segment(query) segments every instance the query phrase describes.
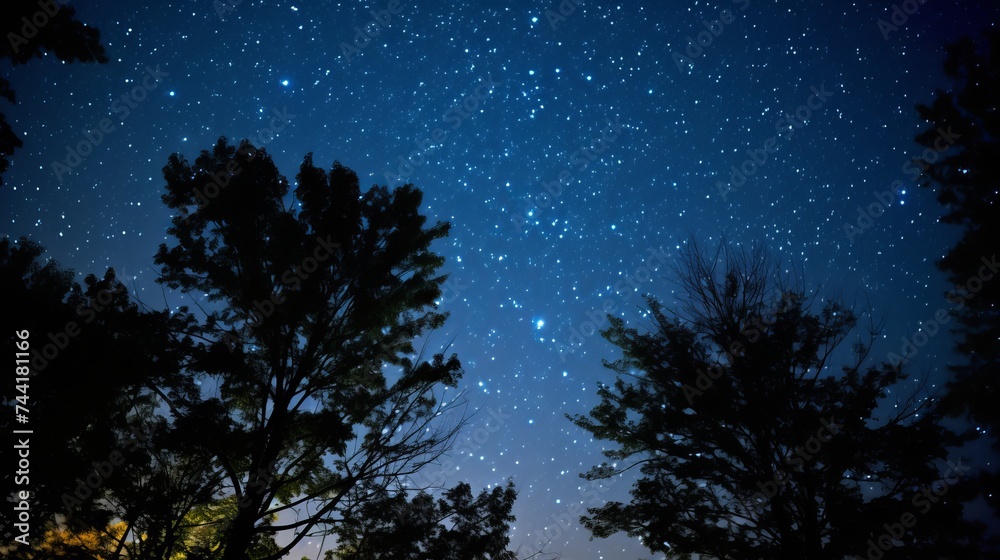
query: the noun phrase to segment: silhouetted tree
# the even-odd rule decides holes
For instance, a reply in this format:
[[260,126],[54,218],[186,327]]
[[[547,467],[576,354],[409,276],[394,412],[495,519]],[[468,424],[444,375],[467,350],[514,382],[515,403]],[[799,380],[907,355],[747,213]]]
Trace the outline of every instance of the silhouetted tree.
[[[986,33],[986,44],[978,45],[968,37],[948,46],[944,72],[953,80],[953,88],[948,91],[938,90],[931,106],[918,105],[918,113],[930,124],[915,140],[928,148],[924,158],[916,160],[915,172],[922,169],[925,185],[936,185],[938,201],[948,209],[941,221],[962,227],[962,238],[936,264],[956,287],[946,295],[958,324],[957,351],[965,362],[951,367],[954,375],[940,404],[951,416],[967,415],[994,436],[994,448],[1000,450],[998,402],[1000,398],[997,375],[1000,370],[1000,277],[998,258],[998,241],[1000,237],[1000,144],[1000,108],[997,103],[997,93],[1000,89],[1000,30],[994,28]],[[998,509],[997,493],[1000,489],[994,480],[986,498]],[[951,141],[941,142],[946,135]]]
[[[0,28],[3,34],[3,40],[0,44],[0,58],[6,58],[16,65],[24,64],[34,58],[43,56],[46,50],[63,62],[91,62],[106,63],[108,59],[100,42],[100,31],[75,19],[75,9],[61,0],[5,0],[0,8]],[[1,175],[10,167],[8,157],[23,144],[6,120],[4,114],[0,112],[0,186],[4,183]],[[0,96],[12,103],[16,102],[15,93],[7,79],[0,78]]]
[[507,549],[509,542],[509,524],[515,520],[511,512],[516,495],[513,483],[509,482],[506,488],[497,487],[490,491],[483,490],[477,497],[473,497],[470,486],[463,482],[445,491],[443,497],[436,500],[426,492],[420,492],[409,501],[405,492],[390,493],[382,488],[372,488],[370,493],[361,488],[357,507],[337,530],[338,542],[336,557],[345,560],[376,560],[390,558],[397,560],[515,560],[516,555]]
[[[4,407],[21,404],[27,411],[25,424],[19,424],[14,414],[0,415],[0,430],[29,429],[30,472],[22,481],[14,469],[0,472],[4,497],[16,492],[30,492],[31,540],[43,535],[105,535],[102,546],[124,548],[136,532],[147,536],[135,553],[160,542],[160,534],[149,520],[169,519],[163,512],[183,509],[183,503],[209,499],[203,488],[206,480],[205,459],[185,451],[183,460],[166,459],[180,445],[170,441],[175,428],[152,414],[160,394],[197,392],[195,383],[180,376],[188,345],[175,333],[193,330],[192,320],[185,314],[143,310],[130,300],[128,289],[117,279],[113,269],[102,280],[90,275],[84,279],[84,288],[74,283],[72,271],[62,270],[55,260],[40,262],[44,250],[27,238],[13,244],[9,239],[0,240],[0,290],[8,297],[4,317],[4,340],[12,349],[26,343],[27,361],[16,371],[19,381],[0,386]],[[7,552],[8,557],[44,558],[43,549],[19,546]],[[124,530],[108,533],[108,527],[119,527],[114,522],[122,519]],[[14,529],[5,515],[3,533]],[[96,540],[90,537],[80,540],[79,548]],[[179,484],[187,466],[187,484]],[[4,537],[4,545],[12,542],[11,535]],[[173,435],[175,442],[189,437]]]
[[313,166],[311,154],[304,158],[293,194],[266,152],[244,142],[238,149],[222,138],[211,152],[204,151],[192,165],[175,153],[163,170],[167,183],[164,201],[178,212],[169,231],[178,241],[174,246],[161,245],[154,261],[163,267],[160,282],[171,288],[206,296],[213,303],[199,328],[206,338],[193,346],[185,371],[214,392],[165,398],[179,419],[198,426],[210,444],[227,493],[234,496],[239,507],[222,529],[224,560],[245,559],[257,540],[288,529],[294,535],[281,549],[254,558],[279,559],[306,536],[331,531],[344,521],[343,511],[358,486],[385,488],[441,455],[458,429],[442,424],[455,399],[443,399],[443,388],[454,385],[463,373],[457,357],[438,354],[428,361],[412,360],[414,338],[443,325],[447,315],[434,311],[445,277],[435,275],[444,259],[429,250],[430,243],[447,235],[448,223],[425,228],[426,218],[419,213],[422,193],[409,184],[391,191],[381,186],[361,192],[356,174],[336,162],[329,173]]
[[[647,296],[649,329],[643,333],[613,316],[604,336],[623,351],[623,358],[605,365],[617,373],[614,383],[599,385],[600,404],[588,416],[571,416],[572,421],[598,438],[618,444],[604,453],[609,460],[583,475],[592,481],[639,469],[630,504],[614,502],[590,510],[581,520],[598,538],[621,532],[640,538],[650,551],[676,560],[696,554],[718,559],[777,558],[842,560],[850,555],[872,558],[977,558],[981,526],[962,521],[962,502],[971,491],[958,483],[965,468],[944,467],[948,447],[961,442],[928,413],[932,400],[900,394],[905,376],[898,367],[884,364],[861,370],[879,327],[870,323],[868,343],[855,342],[852,363],[839,369],[833,366],[840,346],[858,323],[852,310],[837,302],[818,303],[780,282],[779,268],[763,249],[730,249],[723,243],[714,255],[702,255],[691,241],[677,270],[681,296],[679,308],[672,313]],[[940,500],[933,490],[948,494]]]

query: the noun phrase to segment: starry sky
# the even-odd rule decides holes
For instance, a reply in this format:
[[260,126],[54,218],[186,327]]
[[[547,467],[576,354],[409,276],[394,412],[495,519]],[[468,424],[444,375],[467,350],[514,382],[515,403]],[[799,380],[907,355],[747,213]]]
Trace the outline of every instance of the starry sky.
[[[942,212],[931,191],[917,188],[903,165],[923,152],[911,139],[923,127],[913,107],[949,85],[941,71],[945,43],[1000,21],[996,1],[912,0],[894,22],[892,1],[791,0],[521,1],[396,0],[324,2],[305,0],[169,0],[147,3],[79,0],[76,18],[99,28],[110,62],[104,65],[64,64],[50,56],[20,67],[2,66],[18,95],[18,103],[2,107],[25,146],[16,152],[3,186],[0,235],[32,237],[81,278],[115,266],[145,303],[164,302],[151,261],[172,217],[159,198],[165,191],[161,170],[172,152],[193,160],[222,136],[264,146],[291,181],[306,152],[325,168],[338,160],[358,173],[363,186],[412,182],[425,192],[424,214],[453,224],[452,235],[436,245],[451,276],[440,303],[452,319],[430,338],[433,347],[451,340],[467,371],[462,385],[476,414],[445,463],[427,478],[484,488],[514,480],[519,490],[511,545],[530,555],[541,542],[567,560],[649,556],[637,541],[623,537],[592,541],[577,521],[581,509],[626,496],[628,480],[597,487],[577,476],[602,460],[602,446],[563,417],[596,405],[595,384],[612,379],[600,362],[618,355],[594,330],[606,327],[605,310],[642,325],[642,293],[673,301],[672,267],[688,238],[710,247],[724,235],[730,243],[766,242],[788,269],[804,272],[806,288],[871,309],[888,322],[874,356],[885,356],[943,307],[946,280],[933,266],[960,232],[937,222]],[[942,381],[952,341],[945,332],[931,339],[910,372]],[[851,236],[845,229],[895,180],[907,181],[906,191]],[[313,538],[294,557],[318,552],[322,543]],[[185,302],[179,294],[168,294],[171,307]],[[68,154],[83,141],[86,153]]]

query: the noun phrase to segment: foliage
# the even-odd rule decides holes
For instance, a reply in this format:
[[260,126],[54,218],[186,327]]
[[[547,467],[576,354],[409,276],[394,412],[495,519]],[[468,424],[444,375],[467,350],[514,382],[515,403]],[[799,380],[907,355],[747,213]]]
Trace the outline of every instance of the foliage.
[[[438,354],[428,361],[411,360],[413,338],[442,325],[447,315],[434,311],[445,277],[434,275],[444,260],[429,250],[430,243],[448,234],[448,223],[424,228],[426,218],[418,213],[423,195],[410,184],[393,190],[376,186],[362,194],[355,173],[336,162],[329,173],[313,166],[311,154],[304,158],[293,193],[266,153],[244,142],[237,148],[222,139],[192,164],[174,154],[163,171],[168,184],[164,202],[179,213],[169,231],[178,241],[173,247],[162,244],[154,259],[162,268],[160,283],[187,293],[206,294],[213,307],[207,309],[186,369],[215,394],[190,395],[169,401],[179,420],[200,434],[197,441],[213,454],[227,493],[234,494],[240,506],[224,530],[225,558],[243,558],[255,538],[292,528],[295,535],[286,546],[265,558],[279,558],[308,534],[328,532],[342,522],[341,509],[352,507],[353,488],[362,484],[387,485],[411,473],[446,449],[456,430],[442,425],[442,414],[452,403],[437,392],[456,383],[462,372],[457,357]],[[290,515],[274,526],[261,522],[283,512]]]
[[[950,91],[938,91],[931,106],[917,106],[920,115],[929,125],[916,139],[933,155],[915,162],[924,172],[925,185],[936,184],[938,200],[947,210],[941,221],[962,227],[962,238],[936,263],[956,288],[946,296],[960,325],[957,331],[960,337],[956,348],[966,362],[953,367],[955,378],[941,404],[951,414],[966,414],[995,432],[1000,426],[996,403],[1000,397],[996,376],[1000,361],[1000,283],[996,278],[997,242],[1000,237],[1000,175],[995,164],[1000,156],[1000,114],[996,102],[996,93],[1000,87],[1000,31],[995,29],[987,33],[986,45],[978,45],[968,37],[948,47],[944,71],[955,83]],[[954,143],[941,152],[941,131],[951,134]]]
[[[582,522],[599,538],[622,532],[641,539],[651,552],[682,560],[699,554],[721,559],[766,558],[841,559],[848,555],[866,556],[871,541],[878,542],[885,524],[898,523],[904,513],[920,517],[916,526],[903,532],[884,554],[885,560],[937,554],[976,558],[980,527],[962,521],[962,502],[972,491],[942,473],[948,447],[961,441],[927,413],[932,401],[919,396],[903,397],[907,377],[892,365],[862,367],[878,329],[871,324],[868,344],[855,343],[853,361],[836,372],[833,363],[840,347],[857,323],[856,314],[838,302],[827,302],[813,312],[813,300],[779,282],[779,267],[760,246],[751,250],[722,248],[706,257],[690,242],[678,273],[682,302],[672,314],[656,300],[648,297],[650,327],[643,332],[614,317],[604,336],[622,350],[623,358],[606,365],[617,374],[613,384],[599,384],[600,403],[587,416],[577,415],[570,419],[597,438],[618,444],[604,453],[609,460],[584,475],[591,480],[611,477],[638,467],[630,504],[614,502],[589,510]],[[913,498],[922,488],[944,485],[949,499],[925,507]]]
[[490,492],[484,490],[474,498],[469,484],[462,483],[445,491],[443,497],[437,500],[425,492],[420,492],[409,501],[405,492],[390,493],[382,489],[375,488],[370,496],[360,502],[361,506],[338,531],[338,547],[335,557],[345,560],[376,560],[384,558],[403,560],[421,560],[427,558],[443,560],[513,560],[516,556],[506,548],[509,543],[508,525],[516,519],[510,513],[517,494],[512,483],[505,488],[496,487]]
[[[5,339],[11,349],[19,339],[14,333],[27,331],[29,373],[26,384],[4,384],[0,389],[3,404],[13,404],[18,397],[26,398],[27,426],[40,436],[30,437],[30,475],[19,483],[14,469],[0,473],[3,495],[30,490],[31,515],[36,528],[61,524],[76,531],[105,528],[119,511],[106,502],[107,495],[128,477],[139,476],[138,465],[148,464],[148,448],[162,449],[153,440],[153,427],[144,423],[155,396],[151,388],[168,393],[192,390],[180,376],[183,342],[171,337],[171,333],[191,327],[186,317],[162,312],[145,312],[130,300],[127,288],[118,281],[112,269],[101,280],[92,275],[85,278],[83,287],[73,282],[73,272],[62,270],[56,261],[39,262],[44,249],[24,237],[18,243],[0,239],[0,288],[9,296],[8,313],[3,316]],[[134,500],[124,493],[118,496],[121,501],[151,501],[148,485],[135,492]],[[8,432],[22,427],[12,414],[0,416],[0,427]]]

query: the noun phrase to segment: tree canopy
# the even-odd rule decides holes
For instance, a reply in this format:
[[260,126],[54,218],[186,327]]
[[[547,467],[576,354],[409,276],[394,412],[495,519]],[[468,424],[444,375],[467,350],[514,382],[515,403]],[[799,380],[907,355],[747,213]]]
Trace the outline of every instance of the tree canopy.
[[691,241],[677,270],[682,301],[671,311],[647,296],[649,328],[639,330],[614,317],[603,335],[623,352],[621,359],[605,364],[617,375],[612,383],[599,384],[600,403],[587,415],[569,417],[596,438],[617,444],[604,453],[608,460],[584,475],[594,481],[638,469],[629,504],[614,502],[588,510],[582,521],[598,538],[621,532],[640,538],[650,551],[683,560],[698,554],[720,559],[769,558],[842,559],[849,555],[883,558],[937,558],[936,554],[976,558],[982,526],[962,520],[963,502],[975,493],[963,483],[968,466],[949,463],[948,448],[962,441],[930,414],[933,402],[921,393],[922,383],[902,385],[908,377],[895,364],[864,364],[879,327],[870,323],[868,337],[846,351],[839,351],[858,322],[857,314],[839,302],[822,300],[782,283],[777,264],[761,246],[750,249],[721,246],[714,254],[702,254]]
[[362,502],[338,534],[337,558],[344,560],[376,560],[390,558],[397,560],[421,560],[427,558],[442,560],[515,560],[516,556],[507,549],[509,539],[507,526],[516,519],[510,513],[517,495],[512,482],[506,488],[496,487],[491,491],[484,490],[474,497],[468,484],[461,483],[444,492],[437,500],[427,492],[419,492],[410,500],[404,492],[389,493],[376,487],[371,497]]
[[[338,511],[353,499],[352,488],[363,483],[386,485],[414,471],[444,451],[454,432],[434,421],[450,402],[436,392],[455,384],[463,372],[456,357],[438,354],[428,361],[411,361],[412,339],[441,326],[447,315],[433,311],[445,277],[434,275],[444,259],[428,250],[431,242],[448,234],[448,224],[439,223],[427,229],[419,210],[422,194],[410,184],[398,188],[374,187],[362,194],[355,173],[336,162],[329,173],[314,166],[308,154],[298,173],[292,208],[285,207],[289,186],[266,153],[244,142],[238,149],[221,138],[212,152],[203,152],[193,165],[175,154],[164,169],[167,205],[179,211],[169,232],[177,238],[176,246],[161,245],[154,261],[163,267],[160,282],[172,288],[205,295],[218,306],[206,312],[201,341],[194,346],[187,369],[218,392],[171,402],[179,417],[200,427],[203,444],[211,447],[227,488],[241,505],[226,530],[224,559],[242,558],[254,537],[293,528],[296,537],[272,557],[284,555],[306,534],[331,528],[339,522]],[[261,520],[308,507],[313,513],[265,526]],[[383,364],[395,366],[391,376]]]

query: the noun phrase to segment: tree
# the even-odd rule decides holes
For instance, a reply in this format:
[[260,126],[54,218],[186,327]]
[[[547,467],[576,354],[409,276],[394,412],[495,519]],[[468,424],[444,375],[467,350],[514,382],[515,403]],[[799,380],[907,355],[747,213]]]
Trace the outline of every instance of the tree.
[[[0,430],[29,429],[38,435],[29,436],[30,469],[23,478],[13,469],[0,473],[4,497],[27,492],[31,515],[30,540],[46,532],[81,534],[103,532],[117,517],[134,523],[121,533],[122,538],[149,529],[133,521],[150,517],[155,509],[165,507],[172,493],[164,486],[155,484],[157,457],[170,451],[164,439],[169,427],[152,423],[151,411],[156,393],[194,392],[195,384],[180,377],[183,339],[172,335],[193,328],[185,314],[141,311],[111,268],[101,280],[92,274],[85,278],[83,287],[73,282],[73,272],[61,269],[55,260],[42,261],[43,247],[23,237],[18,243],[0,239],[0,289],[8,297],[4,336],[7,346],[25,351],[25,362],[18,364],[18,383],[0,385],[0,401],[12,411],[14,403],[28,409],[22,425],[13,414],[0,415]],[[12,518],[6,516],[3,532],[14,530]],[[30,549],[18,546],[10,555],[25,555]],[[184,488],[185,500],[193,496]]]
[[234,496],[239,507],[223,529],[223,559],[243,559],[258,539],[291,529],[295,534],[283,548],[255,558],[278,559],[307,535],[329,532],[344,521],[342,511],[356,507],[354,489],[363,485],[386,488],[442,454],[458,430],[443,424],[456,400],[444,398],[445,387],[454,386],[463,372],[456,355],[412,359],[414,338],[443,325],[447,315],[434,311],[445,276],[435,276],[444,259],[429,250],[430,243],[447,235],[450,225],[441,222],[425,229],[426,218],[418,213],[423,194],[410,184],[394,190],[375,186],[362,194],[356,173],[335,162],[329,174],[313,165],[311,153],[304,158],[293,194],[266,152],[243,142],[238,149],[222,137],[211,152],[202,152],[193,165],[175,153],[164,168],[167,192],[162,200],[178,212],[168,233],[177,238],[174,246],[161,245],[154,260],[162,269],[161,284],[186,293],[206,294],[211,303],[201,324],[189,334],[199,338],[183,368],[209,390],[164,399],[179,421],[197,427],[224,483],[223,492]]
[[[924,397],[900,395],[905,375],[897,365],[883,364],[862,369],[879,326],[869,323],[868,343],[855,342],[852,361],[835,374],[832,362],[845,353],[837,351],[858,323],[852,310],[837,302],[819,303],[780,281],[779,268],[762,247],[735,249],[721,245],[714,255],[703,255],[691,241],[677,272],[682,295],[678,310],[670,314],[656,299],[647,296],[649,327],[644,333],[613,316],[604,336],[622,350],[622,359],[604,364],[617,374],[613,384],[599,384],[600,403],[586,416],[569,417],[596,438],[618,444],[604,453],[609,460],[583,475],[592,481],[639,469],[630,504],[614,502],[590,509],[581,521],[599,538],[623,531],[640,539],[651,552],[685,560],[695,553],[718,559],[773,558],[842,559],[849,556],[876,558],[978,558],[978,539],[984,527],[962,521],[962,502],[975,492],[960,483],[965,466],[943,467],[948,447],[960,443],[960,438],[942,427],[930,412],[932,401]],[[932,490],[947,492],[947,499],[939,500]]]
[[[170,560],[206,560],[218,558],[224,547],[224,537],[223,530],[236,513],[238,506],[235,496],[228,496],[213,502],[199,505],[186,514],[182,523],[182,536]],[[266,535],[262,535],[252,546],[249,552],[250,557],[258,557],[275,553],[279,548],[274,539]],[[272,524],[277,519],[273,517],[264,521]]]
[[372,488],[372,494],[359,502],[360,506],[337,531],[338,541],[336,557],[345,560],[376,560],[386,558],[402,560],[421,560],[427,558],[442,560],[514,560],[517,556],[506,548],[509,543],[509,524],[515,520],[511,512],[516,495],[513,483],[509,482],[506,488],[496,487],[490,492],[483,490],[477,497],[473,497],[470,486],[463,482],[445,491],[444,496],[436,501],[429,493],[419,492],[409,502],[405,491],[391,493],[382,488]]
[[[956,287],[946,295],[958,325],[956,350],[966,361],[950,367],[954,375],[940,404],[943,410],[954,416],[967,415],[994,436],[994,449],[1000,451],[1000,417],[996,404],[1000,398],[996,373],[1000,366],[1000,285],[998,277],[997,242],[1000,237],[1000,173],[995,166],[1000,156],[1000,115],[995,96],[1000,87],[1000,31],[994,28],[986,33],[986,45],[978,45],[969,37],[947,46],[947,56],[944,68],[947,76],[955,82],[951,91],[938,90],[931,106],[917,105],[918,113],[929,125],[915,140],[928,149],[922,158],[915,160],[914,175],[922,170],[924,186],[937,185],[937,199],[947,210],[941,221],[962,227],[962,238],[936,264]],[[1000,504],[996,497],[1000,488],[994,479],[991,490],[984,493],[999,512]]]
[[[24,64],[33,59],[42,57],[46,52],[51,52],[60,60],[66,62],[90,62],[107,63],[108,59],[100,42],[100,31],[75,19],[75,8],[60,0],[5,0],[0,11],[0,25],[4,40],[0,45],[0,58],[6,58],[16,65]],[[9,167],[8,157],[23,144],[0,112],[0,185],[2,185],[2,175]],[[15,93],[7,79],[0,78],[0,96],[12,103],[16,102]]]
[[94,529],[79,531],[73,531],[63,528],[51,528],[45,531],[38,542],[33,542],[28,556],[22,556],[23,552],[7,542],[0,546],[0,552],[7,558],[29,557],[33,560],[52,560],[70,558],[77,560],[108,560],[128,553],[117,546],[126,539],[127,525],[122,522],[116,522],[100,530]]
[[[140,442],[131,449],[129,467],[107,481],[108,499],[116,518],[125,520],[130,531],[129,558],[139,560],[165,560],[179,557],[195,559],[193,552],[201,549],[196,546],[188,547],[190,541],[199,542],[199,530],[215,525],[198,516],[207,511],[235,511],[235,500],[221,499],[222,477],[202,441],[186,441],[198,435],[188,418],[158,414],[151,402],[162,402],[152,399],[138,412],[145,421],[145,432]],[[262,538],[258,544],[269,550],[276,548],[273,542]]]

